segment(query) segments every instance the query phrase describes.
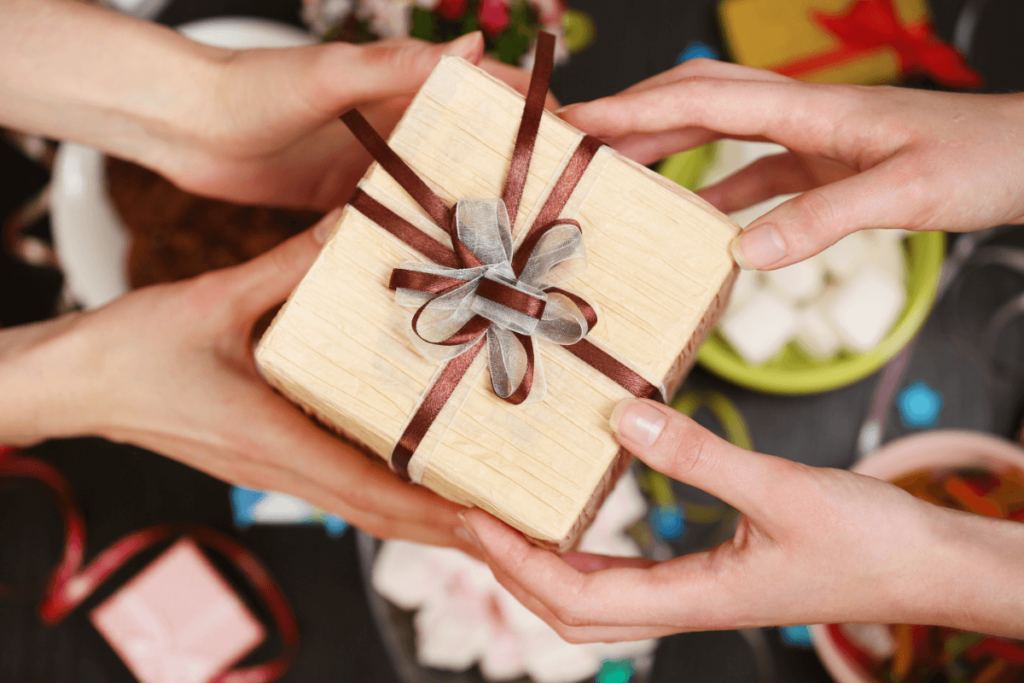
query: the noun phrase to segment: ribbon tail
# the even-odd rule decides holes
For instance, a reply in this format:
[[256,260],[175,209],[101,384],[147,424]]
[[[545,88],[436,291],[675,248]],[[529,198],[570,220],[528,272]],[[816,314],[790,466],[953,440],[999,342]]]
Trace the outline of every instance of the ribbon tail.
[[487,332],[488,344],[489,364],[492,388],[496,395],[514,405],[542,400],[544,392],[543,374],[539,372],[537,361],[539,360],[535,347],[536,341],[530,336],[512,332],[493,325]]

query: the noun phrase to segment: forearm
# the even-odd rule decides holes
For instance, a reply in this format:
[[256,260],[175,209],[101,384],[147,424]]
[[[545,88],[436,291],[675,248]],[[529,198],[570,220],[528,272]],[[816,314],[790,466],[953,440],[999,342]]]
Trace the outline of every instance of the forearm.
[[1024,639],[1024,523],[1000,520],[942,509],[941,527],[937,532],[939,539],[936,549],[935,566],[925,570],[935,578],[928,587],[935,612],[932,622],[990,634]]
[[71,0],[0,0],[0,125],[50,137],[78,141],[127,158],[145,161],[170,145],[189,139],[189,126],[204,106],[216,74],[216,65],[229,52],[196,44],[170,29]]
[[50,438],[68,437],[91,432],[83,422],[83,407],[93,400],[83,395],[82,373],[76,369],[82,360],[81,345],[76,342],[80,314],[72,314],[41,323],[0,330],[0,445],[26,445]]

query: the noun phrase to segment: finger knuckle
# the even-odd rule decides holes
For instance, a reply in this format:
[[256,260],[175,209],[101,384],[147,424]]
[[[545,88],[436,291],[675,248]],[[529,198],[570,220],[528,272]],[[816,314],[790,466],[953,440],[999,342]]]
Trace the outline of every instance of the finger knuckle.
[[797,198],[795,207],[799,218],[799,231],[796,235],[796,239],[800,242],[797,246],[803,248],[811,248],[831,238],[837,226],[839,217],[834,204],[824,192],[813,190],[804,193]]
[[556,630],[561,638],[568,643],[576,645],[586,644],[594,641],[586,636],[584,631],[580,629],[566,625],[561,625]]
[[682,478],[692,472],[712,468],[716,459],[715,455],[718,438],[691,421],[679,423],[672,433],[671,444],[667,463],[673,475]]
[[184,294],[181,300],[186,308],[202,319],[207,319],[213,316],[222,309],[227,298],[229,290],[228,281],[228,271],[213,271],[198,276],[192,279],[185,285]]
[[378,505],[376,498],[372,492],[363,487],[355,487],[344,492],[339,497],[343,499],[345,503],[356,509],[362,510],[373,513]]
[[371,66],[381,69],[403,74],[415,73],[421,70],[433,53],[429,50],[425,50],[422,43],[410,41],[388,46],[372,47],[366,48],[365,58]]
[[589,620],[583,612],[577,603],[569,602],[565,602],[555,605],[552,611],[556,618],[567,627],[578,628],[589,625]]

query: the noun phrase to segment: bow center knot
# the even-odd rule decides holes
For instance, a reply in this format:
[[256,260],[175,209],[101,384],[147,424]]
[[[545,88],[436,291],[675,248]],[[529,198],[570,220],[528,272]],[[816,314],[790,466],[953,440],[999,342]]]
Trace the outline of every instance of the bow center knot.
[[454,268],[432,263],[406,262],[392,273],[391,286],[400,305],[417,309],[408,326],[409,337],[419,352],[431,362],[445,362],[467,351],[486,336],[492,385],[500,397],[515,403],[542,400],[546,388],[535,347],[538,338],[562,345],[573,345],[585,337],[596,322],[596,313],[582,298],[555,287],[581,273],[587,266],[580,225],[574,220],[560,219],[531,232],[530,236],[515,250],[507,210],[502,199],[463,199],[456,204],[449,231],[460,267]]

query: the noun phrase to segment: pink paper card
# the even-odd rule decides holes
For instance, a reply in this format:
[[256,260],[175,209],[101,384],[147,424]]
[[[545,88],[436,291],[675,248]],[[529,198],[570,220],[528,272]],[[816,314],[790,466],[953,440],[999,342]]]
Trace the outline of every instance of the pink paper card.
[[142,683],[207,683],[258,646],[266,637],[265,630],[191,539],[181,539],[113,595],[91,612],[91,621]]

